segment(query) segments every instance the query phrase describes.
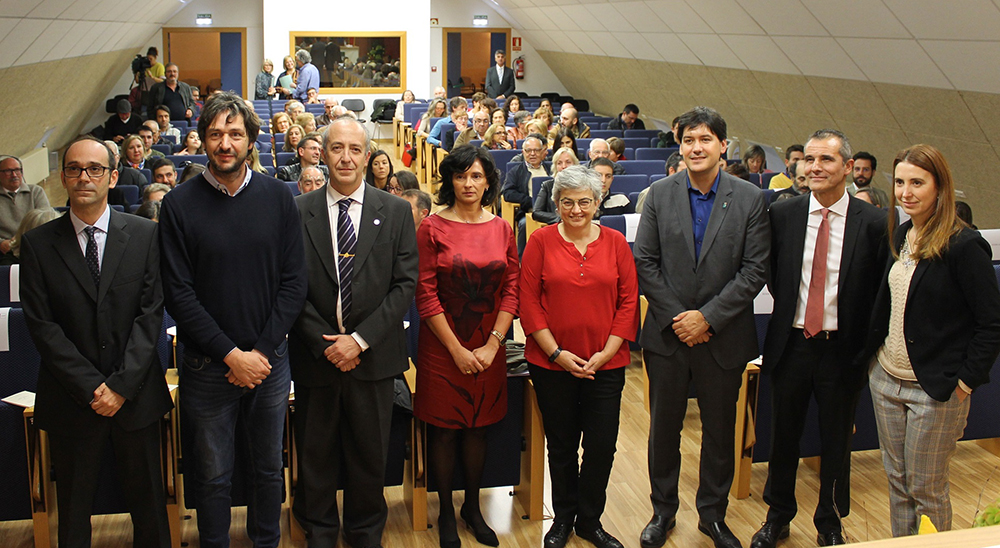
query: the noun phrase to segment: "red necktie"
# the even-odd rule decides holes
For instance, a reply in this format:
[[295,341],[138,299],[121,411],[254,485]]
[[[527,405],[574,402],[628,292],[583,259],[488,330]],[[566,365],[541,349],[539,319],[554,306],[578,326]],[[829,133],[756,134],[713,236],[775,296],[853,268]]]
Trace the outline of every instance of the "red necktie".
[[823,319],[825,304],[825,288],[830,230],[828,219],[829,209],[821,209],[822,219],[817,234],[806,307],[804,326],[804,333],[806,338],[811,338],[823,330]]

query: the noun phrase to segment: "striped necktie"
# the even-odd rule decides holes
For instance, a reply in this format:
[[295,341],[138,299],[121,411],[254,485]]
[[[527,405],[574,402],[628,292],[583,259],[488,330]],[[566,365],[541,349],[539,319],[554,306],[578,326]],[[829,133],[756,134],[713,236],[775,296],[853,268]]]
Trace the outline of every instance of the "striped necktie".
[[345,329],[350,315],[352,299],[351,284],[353,273],[353,265],[357,241],[354,228],[348,213],[349,208],[353,200],[349,198],[344,198],[338,202],[339,208],[338,226],[337,231],[339,256],[338,261],[340,281],[339,280],[342,308],[342,318]]

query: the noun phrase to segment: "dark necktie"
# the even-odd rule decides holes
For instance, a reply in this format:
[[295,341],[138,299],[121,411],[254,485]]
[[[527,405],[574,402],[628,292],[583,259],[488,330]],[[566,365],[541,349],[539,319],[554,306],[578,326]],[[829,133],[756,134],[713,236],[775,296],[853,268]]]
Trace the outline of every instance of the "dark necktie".
[[825,288],[827,269],[827,258],[829,247],[830,228],[828,219],[829,209],[821,209],[822,218],[817,235],[811,273],[811,277],[808,292],[804,324],[804,333],[807,338],[813,337],[823,329],[823,318],[825,306]]
[[338,202],[339,208],[338,226],[337,230],[339,259],[340,288],[342,307],[342,318],[345,329],[350,315],[352,299],[351,286],[353,271],[353,264],[357,241],[353,225],[347,212],[352,202],[352,198],[344,198]]
[[98,253],[98,248],[95,236],[96,227],[88,226],[84,228],[87,237],[87,241],[85,255],[87,265],[94,280],[95,286],[99,286],[100,282],[100,263]]

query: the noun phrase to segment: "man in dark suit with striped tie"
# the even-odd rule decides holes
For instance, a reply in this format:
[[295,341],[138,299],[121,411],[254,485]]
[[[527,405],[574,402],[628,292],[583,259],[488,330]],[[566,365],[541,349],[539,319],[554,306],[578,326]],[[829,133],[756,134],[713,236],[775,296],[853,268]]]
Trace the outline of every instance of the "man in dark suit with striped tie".
[[[362,124],[350,117],[340,117],[328,125],[323,140],[323,153],[331,178],[324,192],[312,192],[295,198],[300,211],[309,284],[307,302],[290,335],[291,374],[296,384],[295,430],[300,473],[292,512],[305,530],[312,548],[335,548],[342,528],[347,544],[355,548],[379,547],[387,515],[383,486],[394,393],[393,378],[407,369],[407,350],[402,320],[414,296],[419,262],[410,203],[365,183],[363,176],[369,155],[369,138]],[[344,489],[343,528],[338,515],[337,490]]]

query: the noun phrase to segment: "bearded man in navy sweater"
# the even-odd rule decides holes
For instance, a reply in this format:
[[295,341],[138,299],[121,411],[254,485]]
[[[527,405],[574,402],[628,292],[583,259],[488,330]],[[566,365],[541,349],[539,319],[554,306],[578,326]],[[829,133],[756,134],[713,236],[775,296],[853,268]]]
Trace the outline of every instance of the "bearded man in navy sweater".
[[[284,182],[250,170],[245,161],[258,135],[260,120],[238,95],[223,92],[207,100],[197,128],[209,160],[208,170],[175,189],[163,201],[160,220],[161,268],[167,310],[177,322],[179,340],[184,344],[179,406],[190,434],[192,457],[186,463],[195,480],[200,547],[229,547],[231,485],[235,447],[238,442],[250,447],[252,489],[247,512],[247,534],[256,548],[277,547],[280,541],[280,507],[282,499],[282,438],[290,384],[286,336],[304,304],[307,286],[303,247],[297,208]],[[250,428],[235,429],[238,419]]]

